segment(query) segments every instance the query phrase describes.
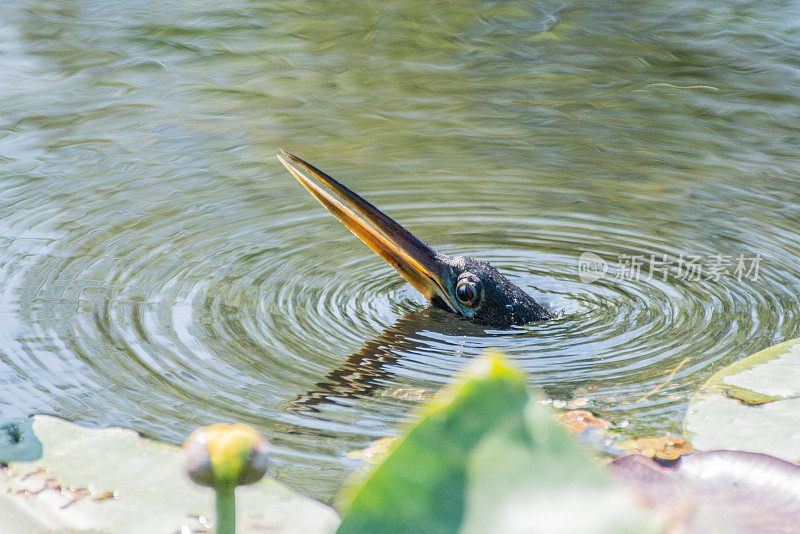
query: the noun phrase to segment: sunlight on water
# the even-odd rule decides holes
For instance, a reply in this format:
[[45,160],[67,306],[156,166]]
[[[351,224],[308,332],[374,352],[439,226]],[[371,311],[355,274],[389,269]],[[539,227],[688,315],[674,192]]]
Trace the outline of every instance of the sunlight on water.
[[[630,421],[630,435],[678,433],[688,397],[713,371],[761,348],[800,335],[800,96],[800,20],[796,1],[766,8],[757,3],[615,2],[594,6],[576,2],[434,2],[422,10],[413,2],[196,2],[167,5],[136,2],[34,0],[0,6],[0,317],[0,413],[5,421],[43,412],[97,425],[122,425],[177,444],[197,426],[235,419],[255,426],[275,442],[278,479],[326,500],[357,465],[344,454],[392,431],[414,406],[452,378],[468,358],[488,348],[501,348],[552,398],[588,397],[601,417]],[[552,321],[509,331],[488,331],[426,306],[410,286],[315,203],[274,158],[279,146],[299,154],[358,191],[439,251],[486,259],[558,314]],[[578,260],[589,251],[605,262],[603,276],[590,282],[579,277]],[[738,260],[759,257],[758,272],[736,271]],[[695,279],[682,270],[691,257],[704,269]]]

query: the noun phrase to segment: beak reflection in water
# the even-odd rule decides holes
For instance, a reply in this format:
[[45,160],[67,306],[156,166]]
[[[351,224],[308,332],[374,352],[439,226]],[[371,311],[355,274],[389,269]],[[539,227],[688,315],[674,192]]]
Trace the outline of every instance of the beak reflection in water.
[[408,231],[367,201],[325,173],[296,156],[282,150],[278,158],[290,172],[323,206],[374,251],[393,267],[427,299],[435,306],[451,311],[480,324],[501,328],[551,318],[550,313],[520,288],[514,285],[487,262],[463,256],[452,257],[441,254],[427,246]]

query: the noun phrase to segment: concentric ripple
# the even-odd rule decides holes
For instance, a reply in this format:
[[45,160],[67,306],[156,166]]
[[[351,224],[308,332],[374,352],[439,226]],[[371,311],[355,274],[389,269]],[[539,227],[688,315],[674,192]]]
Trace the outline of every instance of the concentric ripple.
[[[701,13],[683,5],[679,17],[626,4],[593,10],[577,5],[441,6],[428,18],[409,2],[390,14],[364,4],[323,8],[304,4],[257,8],[250,3],[171,8],[170,14],[91,0],[72,10],[38,0],[26,8],[0,7],[0,266],[0,413],[4,421],[43,411],[95,425],[122,425],[176,443],[199,425],[235,420],[255,425],[276,444],[276,476],[295,487],[327,500],[356,466],[345,453],[392,432],[413,407],[451,380],[469,358],[493,347],[507,353],[551,399],[586,397],[601,416],[628,423],[630,435],[677,433],[688,395],[718,368],[775,342],[800,335],[800,189],[797,182],[799,101],[786,73],[796,72],[797,23],[753,9],[749,17],[722,7]],[[428,306],[412,287],[319,207],[273,158],[281,144],[315,163],[363,194],[441,252],[486,259],[555,312],[554,320],[508,330],[488,330]],[[598,280],[581,279],[577,263],[590,252],[608,267]],[[703,271],[690,276],[680,267],[693,258]],[[714,258],[728,261],[716,276]],[[720,23],[734,33],[710,31]]]

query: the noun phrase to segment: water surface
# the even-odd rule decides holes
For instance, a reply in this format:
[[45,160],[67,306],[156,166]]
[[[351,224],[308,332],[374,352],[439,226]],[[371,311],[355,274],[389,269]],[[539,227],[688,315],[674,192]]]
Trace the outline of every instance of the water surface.
[[[422,8],[418,2],[195,2],[166,5],[135,1],[33,1],[0,5],[0,418],[7,421],[42,412],[96,425],[121,425],[176,444],[197,426],[234,419],[256,426],[275,443],[275,475],[293,487],[327,500],[358,464],[344,454],[392,431],[414,406],[450,380],[469,358],[492,346],[502,349],[553,399],[587,397],[601,416],[628,423],[630,435],[678,433],[688,397],[712,372],[754,351],[800,334],[800,3],[600,2],[433,2]],[[557,312],[557,319],[511,331],[488,331],[443,312],[430,310],[409,285],[314,202],[274,158],[281,146],[317,164],[378,205],[439,251],[486,259]],[[596,253],[610,265],[605,278],[589,283],[578,278],[577,260],[584,251]],[[730,259],[725,273],[684,277],[677,264],[695,255],[706,269],[717,255]],[[758,256],[758,273],[736,272],[738,259]],[[624,262],[634,255],[645,261],[640,276],[629,276]],[[666,275],[648,272],[650,256],[665,262]]]

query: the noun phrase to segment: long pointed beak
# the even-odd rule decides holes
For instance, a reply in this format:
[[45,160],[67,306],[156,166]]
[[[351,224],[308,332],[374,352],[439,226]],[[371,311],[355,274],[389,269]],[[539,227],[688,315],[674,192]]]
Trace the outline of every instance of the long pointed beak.
[[[426,245],[400,225],[367,201],[319,169],[286,151],[281,150],[281,155],[276,156],[289,171],[327,210],[344,224],[347,228],[394,268],[425,297],[430,301],[437,295],[452,309],[452,304],[444,283],[448,270],[444,257]],[[340,200],[331,195],[326,189],[320,186],[319,182],[332,191]],[[303,171],[311,175],[314,179],[305,176]]]

